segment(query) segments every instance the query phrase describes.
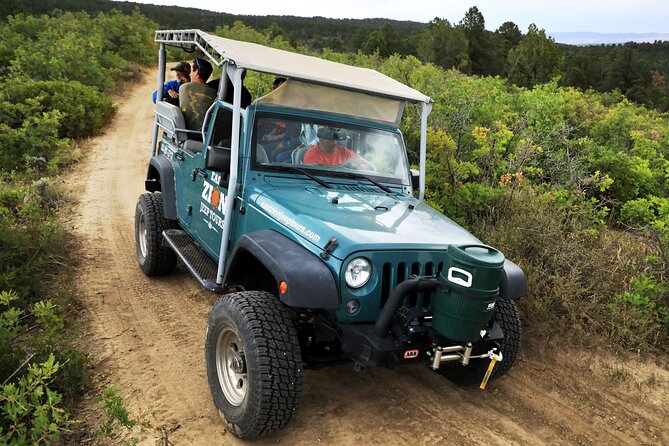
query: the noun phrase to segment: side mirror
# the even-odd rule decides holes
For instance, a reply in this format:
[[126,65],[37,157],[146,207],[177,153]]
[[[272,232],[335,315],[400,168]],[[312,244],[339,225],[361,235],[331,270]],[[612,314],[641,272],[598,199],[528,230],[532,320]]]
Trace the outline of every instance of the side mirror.
[[412,189],[416,192],[419,188],[420,174],[419,170],[415,169],[410,169],[412,184]]
[[212,146],[208,146],[205,161],[205,168],[214,172],[229,173],[231,162],[231,149],[222,147]]

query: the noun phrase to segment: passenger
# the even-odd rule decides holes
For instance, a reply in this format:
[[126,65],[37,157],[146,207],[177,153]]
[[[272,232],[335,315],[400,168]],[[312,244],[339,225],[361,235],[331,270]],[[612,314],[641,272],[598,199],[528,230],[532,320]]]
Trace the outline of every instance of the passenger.
[[[191,69],[190,64],[184,61],[182,61],[170,70],[175,72],[177,80],[171,80],[165,83],[163,89],[163,101],[179,106],[179,90],[181,85],[190,81],[190,75]],[[156,103],[157,97],[157,90],[153,92],[153,102]]]
[[284,83],[287,79],[284,77],[277,77],[273,82],[272,90],[274,90],[276,89]]
[[[251,104],[252,100],[252,95],[243,83],[242,84],[241,99],[240,108],[247,108]],[[230,76],[224,75],[227,82],[227,86],[226,95],[224,101],[231,104],[233,103],[234,93],[234,87],[232,82],[229,77]],[[214,79],[206,83],[209,86],[218,92],[220,82],[220,78],[218,79]],[[242,75],[242,82],[247,74],[245,70]]]
[[211,76],[213,69],[211,64],[206,60],[199,58],[195,58],[192,67],[191,82],[183,84],[180,88],[179,93],[179,105],[184,115],[184,118],[187,128],[193,130],[201,130],[204,120],[207,111],[216,98],[216,91],[206,84],[207,79]]
[[317,131],[319,142],[307,150],[304,156],[304,164],[335,165],[342,164],[354,158],[359,157],[355,152],[336,143],[344,135],[340,129],[329,127],[319,127]]
[[264,146],[267,151],[270,160],[274,160],[278,162],[287,162],[290,160],[292,151],[301,143],[300,136],[301,124],[297,122],[271,119],[267,121],[261,139]]

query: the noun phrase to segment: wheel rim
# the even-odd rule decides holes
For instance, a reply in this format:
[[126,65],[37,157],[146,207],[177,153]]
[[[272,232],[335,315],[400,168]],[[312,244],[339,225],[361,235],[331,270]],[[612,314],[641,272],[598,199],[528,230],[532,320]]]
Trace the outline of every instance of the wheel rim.
[[143,258],[146,258],[147,254],[147,227],[145,215],[142,211],[140,217],[138,227],[138,239],[140,251]]
[[239,406],[245,398],[247,392],[248,382],[248,377],[246,369],[246,360],[241,342],[236,334],[231,329],[227,328],[219,332],[216,348],[216,364],[219,383],[227,400],[234,406]]

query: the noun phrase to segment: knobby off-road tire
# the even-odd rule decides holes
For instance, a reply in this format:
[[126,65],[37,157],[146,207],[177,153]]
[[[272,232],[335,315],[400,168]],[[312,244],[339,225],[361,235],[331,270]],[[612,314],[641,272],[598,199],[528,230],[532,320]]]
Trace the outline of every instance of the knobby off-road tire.
[[249,291],[228,294],[220,298],[214,305],[209,315],[205,343],[205,352],[208,380],[214,403],[232,433],[242,439],[252,439],[275,432],[287,425],[298,407],[302,388],[302,362],[299,344],[290,311],[274,296],[268,292]]
[[156,276],[170,274],[176,267],[177,257],[174,251],[168,246],[164,244],[162,234],[164,230],[178,227],[176,221],[164,218],[162,194],[158,193],[145,193],[140,196],[136,206],[135,219],[135,233],[136,249],[139,266],[147,276]]
[[[517,308],[514,301],[498,299],[493,317],[500,326],[504,334],[504,339],[500,343],[500,349],[503,355],[503,360],[496,364],[490,377],[491,380],[499,378],[508,372],[512,367],[520,350],[521,326]],[[438,372],[457,384],[466,385],[480,385],[490,363],[488,359],[473,359],[468,366],[463,366],[459,363],[445,363],[439,368]],[[474,345],[473,355],[486,353],[482,347]]]

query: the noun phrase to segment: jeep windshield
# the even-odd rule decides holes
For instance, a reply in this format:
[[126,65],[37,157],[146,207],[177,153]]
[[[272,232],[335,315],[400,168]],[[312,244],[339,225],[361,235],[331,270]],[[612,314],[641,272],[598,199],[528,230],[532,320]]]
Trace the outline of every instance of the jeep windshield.
[[400,133],[380,129],[288,116],[266,115],[260,114],[255,121],[254,133],[255,161],[257,167],[280,171],[283,166],[288,171],[296,172],[295,167],[319,175],[360,179],[366,179],[374,183],[379,181],[405,185],[409,185],[407,159],[404,145]]

